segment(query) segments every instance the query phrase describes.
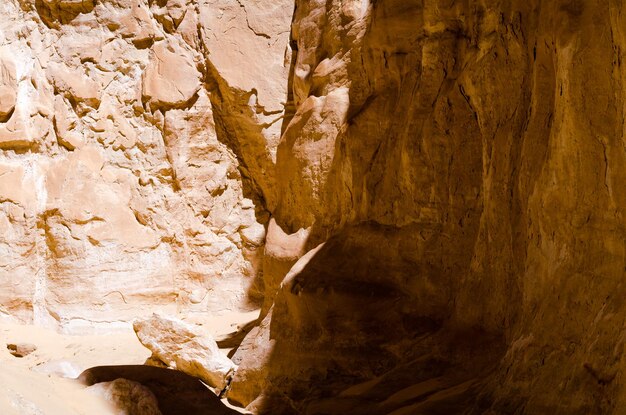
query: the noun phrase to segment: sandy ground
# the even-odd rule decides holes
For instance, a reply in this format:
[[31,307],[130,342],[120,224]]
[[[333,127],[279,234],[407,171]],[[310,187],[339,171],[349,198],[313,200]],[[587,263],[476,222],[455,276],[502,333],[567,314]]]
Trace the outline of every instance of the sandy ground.
[[[143,364],[151,353],[140,344],[131,328],[127,331],[103,335],[87,335],[77,336],[65,335],[39,327],[0,322],[0,415],[46,415],[113,414],[117,413],[100,396],[90,392],[73,380],[61,376],[77,377],[83,370],[94,366]],[[187,321],[203,325],[216,339],[233,332],[258,316],[258,311],[249,313],[236,313],[213,318],[192,317]],[[10,343],[30,343],[37,346],[37,350],[23,358],[14,357],[5,346]]]

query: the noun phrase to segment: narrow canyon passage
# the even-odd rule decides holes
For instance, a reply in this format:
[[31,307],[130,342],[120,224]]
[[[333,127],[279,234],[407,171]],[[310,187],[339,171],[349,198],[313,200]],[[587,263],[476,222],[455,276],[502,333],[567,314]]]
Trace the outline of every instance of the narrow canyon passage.
[[622,67],[622,46],[626,46],[626,5],[614,0],[0,0],[0,334],[1,338],[0,415],[224,413],[333,415],[496,414],[626,414],[626,393],[622,387],[626,310],[626,218],[625,71]]

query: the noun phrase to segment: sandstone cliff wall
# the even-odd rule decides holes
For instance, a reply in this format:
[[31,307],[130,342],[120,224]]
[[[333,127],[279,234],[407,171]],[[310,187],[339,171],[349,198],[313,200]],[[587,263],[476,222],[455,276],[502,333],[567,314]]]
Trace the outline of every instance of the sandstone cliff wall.
[[13,0],[0,4],[0,302],[4,314],[68,328],[125,322],[148,307],[211,313],[262,304],[264,321],[247,336],[234,358],[240,366],[228,397],[263,413],[342,413],[622,413],[626,407],[622,385],[623,357],[625,242],[623,177],[626,173],[622,53],[626,23],[623,3],[611,0],[515,1],[283,0],[279,1]]

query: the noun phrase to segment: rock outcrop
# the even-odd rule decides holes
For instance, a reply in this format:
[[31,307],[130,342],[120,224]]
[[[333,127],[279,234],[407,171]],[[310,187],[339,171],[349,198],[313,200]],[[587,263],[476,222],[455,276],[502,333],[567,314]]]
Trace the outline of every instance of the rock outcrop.
[[33,344],[27,343],[9,343],[6,347],[11,354],[16,357],[21,358],[31,354],[32,353],[37,350],[37,346]]
[[[128,366],[99,366],[88,369],[81,374],[78,380],[83,385],[88,386],[87,391],[91,389],[102,390],[109,393],[117,390],[123,407],[125,403],[132,408],[139,402],[136,398],[126,403],[124,398],[135,396],[151,401],[151,408],[153,403],[151,396],[158,400],[158,409],[162,415],[188,414],[193,415],[235,415],[243,413],[230,408],[223,404],[221,400],[207,389],[206,385],[196,378],[178,371],[142,365],[130,365]],[[117,383],[122,387],[110,388]]]

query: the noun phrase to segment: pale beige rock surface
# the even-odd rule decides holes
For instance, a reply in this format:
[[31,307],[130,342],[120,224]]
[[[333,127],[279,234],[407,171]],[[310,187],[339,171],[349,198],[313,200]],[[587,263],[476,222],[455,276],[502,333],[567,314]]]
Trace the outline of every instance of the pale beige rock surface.
[[8,54],[6,50],[0,50],[0,119],[5,122],[10,116],[15,108],[17,93],[17,82],[15,65],[11,58]]
[[142,99],[149,104],[151,109],[169,109],[179,107],[186,107],[189,102],[200,88],[200,74],[195,67],[192,53],[187,45],[180,41],[179,43],[169,42],[164,40],[153,45],[151,51],[150,60],[143,75]]

